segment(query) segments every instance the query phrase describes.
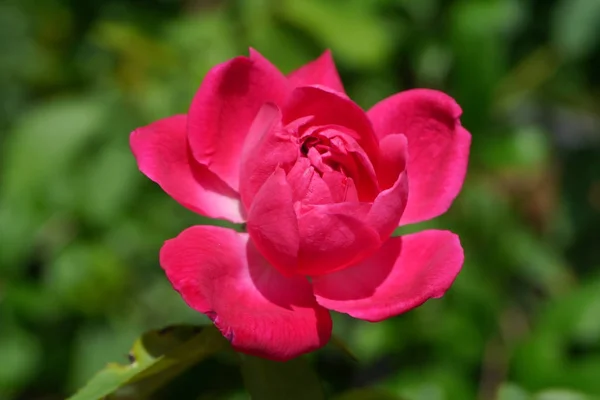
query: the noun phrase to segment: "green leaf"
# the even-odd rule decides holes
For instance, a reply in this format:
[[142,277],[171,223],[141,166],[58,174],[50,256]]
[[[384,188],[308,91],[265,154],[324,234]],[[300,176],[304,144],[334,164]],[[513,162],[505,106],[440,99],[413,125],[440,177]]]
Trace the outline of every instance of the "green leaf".
[[290,400],[323,400],[324,396],[321,385],[318,378],[307,362],[305,358],[298,358],[285,362],[277,362],[250,356],[242,355],[241,369],[247,391],[250,393],[252,400],[279,400],[283,399]]
[[227,342],[216,328],[212,326],[201,327],[186,325],[178,325],[148,332],[135,342],[129,354],[131,363],[127,365],[112,363],[90,380],[87,385],[68,400],[97,400],[113,394],[110,398],[117,399],[124,395],[130,398],[143,398],[151,393],[188,368],[221,350],[227,348]]

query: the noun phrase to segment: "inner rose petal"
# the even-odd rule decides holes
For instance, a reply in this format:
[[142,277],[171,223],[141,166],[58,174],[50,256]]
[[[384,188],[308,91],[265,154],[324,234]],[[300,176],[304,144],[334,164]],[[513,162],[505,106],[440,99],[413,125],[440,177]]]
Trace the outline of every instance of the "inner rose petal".
[[307,158],[316,171],[322,176],[326,173],[338,172],[351,179],[359,200],[368,202],[373,201],[379,192],[378,182],[373,165],[366,153],[355,140],[356,133],[345,127],[333,125],[305,127],[299,130],[301,156]]
[[328,187],[334,202],[338,203],[345,202],[358,202],[358,195],[353,180],[345,175],[337,171],[332,171],[323,174],[322,178]]
[[289,185],[292,190],[292,196],[296,208],[300,207],[302,203],[311,205],[332,203],[334,200],[328,184],[323,180],[307,158],[299,158],[296,163],[289,172],[287,176],[287,180]]

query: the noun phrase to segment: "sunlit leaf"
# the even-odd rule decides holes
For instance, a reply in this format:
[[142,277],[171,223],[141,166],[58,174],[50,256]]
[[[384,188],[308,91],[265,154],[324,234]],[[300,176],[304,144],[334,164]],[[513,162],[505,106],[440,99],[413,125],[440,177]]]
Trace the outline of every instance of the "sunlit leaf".
[[181,325],[148,332],[135,342],[129,354],[131,363],[127,365],[112,363],[90,380],[82,389],[72,396],[69,400],[96,400],[111,395],[110,399],[131,398],[141,398],[151,393],[191,366],[212,355],[226,348],[228,344],[218,330],[212,326],[200,327],[185,325]]

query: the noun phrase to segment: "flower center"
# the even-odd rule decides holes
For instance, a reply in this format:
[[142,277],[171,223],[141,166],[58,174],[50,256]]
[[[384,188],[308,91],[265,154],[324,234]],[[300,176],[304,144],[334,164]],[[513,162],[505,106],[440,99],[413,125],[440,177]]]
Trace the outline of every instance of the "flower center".
[[330,180],[332,176],[336,176],[337,181],[343,177],[350,178],[355,185],[358,192],[358,198],[362,201],[372,201],[379,192],[376,175],[372,164],[369,158],[357,141],[358,134],[345,126],[333,125],[309,126],[304,125],[300,128],[298,133],[301,157],[308,160],[311,166],[317,174],[326,180]]
[[315,170],[322,174],[326,172],[337,171],[349,176],[348,163],[355,164],[349,155],[342,137],[343,133],[334,132],[328,131],[326,135],[315,133],[309,136],[302,136],[300,149],[303,156],[308,158]]

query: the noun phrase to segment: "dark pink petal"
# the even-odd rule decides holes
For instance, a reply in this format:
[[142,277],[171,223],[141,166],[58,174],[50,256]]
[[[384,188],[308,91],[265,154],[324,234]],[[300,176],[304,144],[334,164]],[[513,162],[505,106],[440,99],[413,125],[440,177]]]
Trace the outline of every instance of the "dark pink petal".
[[319,306],[314,299],[309,282],[302,277],[287,278],[281,275],[258,252],[246,234],[238,233],[225,228],[213,226],[194,226],[182,232],[179,236],[166,242],[160,252],[160,262],[173,286],[191,308],[207,315],[237,350],[275,360],[284,361],[319,348],[326,344],[330,337],[332,325],[328,311]]
[[378,142],[370,122],[366,114],[357,104],[337,93],[322,87],[307,86],[295,88],[283,110],[284,124],[306,116],[315,116],[311,122],[311,126],[330,125],[339,125],[347,128],[354,133],[353,137],[369,157],[372,164],[377,164],[379,153]]
[[392,187],[381,192],[374,201],[366,220],[369,225],[380,234],[380,238],[382,242],[389,238],[399,224],[407,203],[409,192],[409,184],[406,172],[402,172],[395,183]]
[[408,154],[407,155],[408,145],[407,140],[405,136],[401,134],[390,134],[381,139],[379,144],[380,150],[380,158],[377,173],[380,187],[382,190],[392,187],[397,180],[400,174],[405,171],[406,167]]
[[135,130],[130,137],[130,146],[141,171],[152,180],[160,185],[162,189],[182,205],[200,214],[214,218],[223,218],[238,223],[244,221],[241,211],[239,196],[215,175],[204,166],[197,163],[190,153],[186,137],[186,131],[187,119],[185,115],[178,115],[160,120],[152,124]]
[[288,78],[294,87],[300,86],[319,85],[325,86],[338,92],[344,93],[344,89],[330,51],[326,50],[319,58],[303,66],[289,74]]
[[240,163],[242,148],[250,127],[258,112],[265,102],[271,102],[275,104],[283,104],[289,93],[289,81],[275,67],[255,51],[251,50],[251,57],[238,57],[214,67],[205,77],[193,100],[188,116],[188,135],[193,154],[198,162],[205,164],[234,190],[238,190]]
[[354,202],[358,202],[358,196],[356,188],[352,179],[337,171],[323,173],[322,179],[327,185],[332,197],[332,202],[338,203],[347,201]]
[[384,138],[381,143],[381,154],[380,165],[381,171],[380,175],[387,187],[387,179],[396,179],[392,186],[380,192],[375,199],[367,217],[368,222],[380,235],[382,242],[386,240],[393,232],[399,223],[406,207],[409,193],[409,185],[407,172],[405,170],[408,155],[406,138],[403,135],[395,134]]
[[343,127],[333,125],[317,127],[311,136],[326,138],[329,142],[329,160],[334,162],[340,165],[348,176],[352,178],[356,186],[359,199],[364,202],[372,202],[380,191],[376,174],[373,164],[364,150],[352,136],[353,131]]
[[298,140],[293,134],[283,129],[281,122],[281,115],[278,108],[270,103],[266,103],[261,109],[252,125],[243,150],[240,177],[240,193],[244,206],[249,209],[254,197],[264,183],[278,167],[288,170],[292,167],[298,158],[299,152]]
[[309,275],[319,275],[328,273],[338,270],[354,263],[373,253],[381,244],[379,234],[364,222],[371,204],[346,202],[326,205],[318,205],[306,207],[298,218],[298,225],[300,240],[300,248],[298,262],[298,273]]
[[460,124],[461,109],[452,98],[441,92],[425,89],[418,89],[399,93],[376,104],[368,113],[370,119],[377,134],[381,140],[388,135],[400,133],[407,137],[409,157],[407,168],[410,190],[407,207],[402,217],[401,224],[415,223],[433,218],[445,212],[461,189],[466,173],[471,136]]
[[313,287],[318,303],[331,310],[346,313],[356,318],[374,322],[398,315],[420,305],[429,299],[441,297],[451,285],[462,267],[464,256],[458,236],[448,231],[428,230],[418,233],[388,239],[377,253],[354,266],[326,275],[313,278]]
[[346,196],[344,200],[348,202],[359,202],[357,190],[354,182],[353,179],[349,178],[346,182]]
[[290,276],[296,273],[297,260],[299,245],[299,235],[297,219],[293,204],[292,190],[287,182],[285,172],[278,167],[264,184],[256,195],[248,214],[247,230],[257,247],[268,261],[272,264],[283,274]]
[[332,194],[328,185],[319,175],[311,165],[310,161],[306,158],[299,158],[296,163],[288,173],[287,178],[288,183],[292,191],[294,203],[301,202],[305,204],[327,204],[333,202]]

